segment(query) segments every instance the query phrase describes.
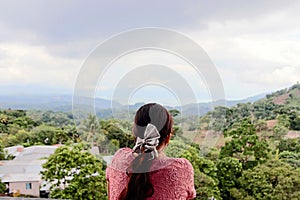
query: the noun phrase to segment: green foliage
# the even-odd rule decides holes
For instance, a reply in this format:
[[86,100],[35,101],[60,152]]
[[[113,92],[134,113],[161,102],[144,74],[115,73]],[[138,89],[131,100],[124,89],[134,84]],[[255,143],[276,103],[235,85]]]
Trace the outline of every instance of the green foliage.
[[3,145],[1,141],[0,142],[0,160],[4,160],[5,158],[5,154]]
[[109,119],[111,120],[101,120],[100,123],[100,132],[103,132],[108,141],[115,140],[116,140],[119,142],[119,146],[120,148],[127,147],[134,147],[132,146],[133,144],[134,138],[131,131],[132,129],[132,124],[126,121],[120,121],[113,119]]
[[287,128],[291,127],[290,126],[290,120],[288,115],[286,114],[281,114],[279,115],[278,115],[276,119],[278,120],[278,124]]
[[[67,114],[63,113],[57,113],[49,111],[45,112],[32,111],[28,113],[28,112],[21,110],[13,110],[9,109],[7,110],[0,111],[0,139],[3,143],[5,147],[17,145],[29,146],[39,144],[50,145],[58,143],[62,144],[79,141],[79,136],[76,130],[75,126],[67,125],[69,126],[62,126],[63,123],[59,123],[59,119]],[[51,115],[51,123],[47,121],[47,123],[40,121],[39,115],[44,116],[42,115]]]
[[39,125],[40,124],[36,121],[27,116],[26,112],[23,110],[12,110],[10,109],[6,110],[0,111],[0,133],[11,133],[9,134],[17,133],[17,131],[22,129],[27,130],[29,130],[34,127]]
[[273,138],[277,140],[279,140],[283,138],[283,136],[287,134],[288,132],[288,128],[282,125],[278,124],[276,124],[273,128]]
[[[300,101],[299,84],[296,84],[288,89],[281,90],[274,93],[266,96],[266,99],[262,99],[253,103],[240,103],[235,106],[229,108],[223,107],[217,107],[200,118],[200,121],[206,129],[218,131],[224,131],[234,129],[238,124],[242,122],[244,118],[250,118],[254,121],[265,120],[263,121],[276,119],[276,117],[279,117],[280,124],[284,126],[293,130],[300,130],[300,117],[299,113],[300,109]],[[280,104],[274,103],[276,98],[280,97],[282,95],[289,97],[285,101]],[[257,129],[260,131],[266,128],[263,124],[259,123]]]
[[192,146],[184,143],[183,141],[177,140],[172,140],[168,147],[165,151],[167,156],[174,157],[180,157],[185,158],[189,160],[193,166],[194,170],[194,182],[197,194],[197,199],[207,199],[211,197],[216,197],[214,198],[220,199],[220,192],[218,188],[217,168],[213,162],[200,156],[199,150]]
[[37,127],[32,130],[32,133],[30,139],[30,143],[33,144],[44,144],[48,145],[56,143],[55,136],[60,130],[61,129],[52,126],[46,125],[43,124],[43,125]]
[[183,139],[183,131],[181,127],[177,125],[173,125],[173,127],[172,138],[170,139],[178,138],[179,139]]
[[284,89],[271,93],[273,94],[269,94],[266,96],[269,100],[273,100],[279,97],[283,96],[285,97],[285,101],[284,103],[288,105],[298,107],[300,106],[299,101],[300,103],[300,97],[299,93],[300,89],[300,84],[298,83],[296,84],[295,84],[289,88]]
[[267,141],[263,139],[261,139],[257,136],[255,128],[253,124],[249,119],[245,119],[242,123],[237,129],[224,133],[224,135],[228,137],[229,136],[233,138],[229,141],[224,144],[226,145],[221,148],[220,157],[221,159],[227,157],[233,157],[238,159],[242,164],[244,169],[252,168],[260,163],[262,163],[268,159],[270,149],[269,149]]
[[95,137],[96,134],[99,128],[99,123],[97,117],[94,115],[89,115],[87,119],[84,120],[82,126],[81,126],[83,131],[85,132],[84,139],[85,141],[90,142],[93,144]]
[[177,157],[175,158],[181,157],[188,148],[188,145],[183,142],[184,141],[176,140],[171,140],[169,145],[168,146],[165,150],[166,155],[170,157]]
[[123,121],[112,119],[102,120],[98,121],[97,117],[93,115],[89,115],[87,119],[80,125],[79,134],[83,141],[89,142],[93,146],[98,146],[101,153],[112,154],[116,151],[117,148],[128,147],[132,147],[134,138],[131,132],[132,124],[127,121]]
[[215,180],[209,176],[201,172],[196,168],[194,176],[194,179],[197,196],[195,199],[198,200],[205,200],[213,198],[220,200],[222,199],[220,196],[220,192],[218,188],[218,186]]
[[[199,119],[190,117],[186,127],[190,132],[197,129],[223,131],[227,142],[220,150],[210,150],[204,157],[200,153],[199,145],[187,144],[187,140],[184,136],[183,126],[179,126],[180,121],[178,117],[180,113],[176,110],[169,110],[174,119],[174,135],[179,136],[172,138],[169,146],[165,151],[168,156],[175,157],[184,157],[192,163],[194,170],[195,187],[197,192],[197,199],[207,200],[212,197],[218,199],[299,199],[299,177],[300,155],[300,139],[282,139],[289,129],[294,130],[300,130],[300,116],[299,97],[300,84],[296,84],[290,88],[273,93],[266,98],[253,103],[241,103],[229,108],[225,107],[217,107]],[[106,199],[106,190],[103,166],[100,161],[86,151],[87,147],[98,146],[102,154],[112,154],[120,147],[132,147],[133,143],[132,128],[132,122],[113,119],[98,120],[96,116],[91,115],[80,124],[78,131],[73,124],[73,118],[70,113],[33,111],[29,113],[24,110],[0,110],[0,157],[4,156],[3,147],[21,144],[27,146],[37,144],[45,144],[49,145],[57,143],[70,144],[85,140],[85,145],[74,145],[61,147],[45,164],[43,175],[49,177],[47,182],[52,182],[51,197],[56,198],[83,199]],[[278,123],[271,129],[267,127],[268,120],[277,119]],[[283,105],[275,104],[281,94],[287,97]],[[272,155],[276,160],[268,161],[270,152],[271,147],[273,152],[277,151],[276,155]],[[199,120],[201,126],[197,128]],[[268,141],[261,138],[265,137]]]
[[280,160],[284,162],[289,164],[291,166],[296,168],[300,168],[300,152],[298,153],[286,151],[284,151],[279,154],[279,156]]
[[300,130],[300,115],[296,112],[292,112],[290,116],[289,115],[290,119],[290,129],[293,130]]
[[224,158],[219,160],[217,164],[217,168],[219,183],[219,188],[221,192],[221,195],[223,199],[229,199],[231,198],[230,193],[230,189],[233,188],[238,187],[238,179],[242,174],[243,168],[242,164],[238,159],[230,157],[226,158]]
[[214,162],[215,163],[217,163],[219,159],[219,157],[220,151],[218,149],[214,148],[210,149],[209,151],[205,156],[205,158]]
[[276,110],[281,108],[283,106],[275,104],[274,105],[273,101],[269,100],[262,100],[264,101],[260,101],[253,103],[253,107],[252,112],[254,115],[256,119],[261,119],[268,120],[275,119],[277,115],[276,112]]
[[2,142],[1,141],[0,139],[0,161],[3,160],[11,160],[15,157],[13,156],[12,155],[7,153],[8,152],[4,150],[4,146]]
[[0,178],[0,194],[4,194],[6,190],[6,185],[3,183],[2,182]]
[[61,127],[70,125],[74,125],[72,113],[59,112],[49,111],[30,111],[28,114],[31,118],[42,123],[52,126]]
[[292,138],[294,139],[288,138],[290,139],[285,139],[280,141],[278,145],[278,148],[280,152],[287,151],[291,152],[300,153],[300,138]]
[[120,147],[119,140],[116,139],[112,139],[109,143],[108,147],[109,151],[110,152],[115,153]]
[[41,172],[43,180],[44,180],[51,184],[50,192],[51,198],[72,199],[107,199],[106,188],[106,182],[105,177],[104,170],[102,166],[102,162],[93,155],[86,150],[82,144],[75,144],[77,145],[59,147],[48,159],[46,163],[43,165],[44,171]]
[[80,141],[79,135],[75,126],[72,126],[70,125],[65,127],[59,128],[58,128],[53,137],[52,143],[54,144],[58,143],[59,144],[65,144],[75,142],[75,143]]
[[267,124],[266,120],[259,119],[259,120],[255,122],[255,125],[256,131],[260,132],[263,131],[267,130]]
[[180,115],[180,111],[179,111],[175,109],[171,109],[173,110],[169,110],[169,112],[173,118],[179,115]]
[[225,107],[217,106],[214,110],[209,112],[203,117],[201,117],[200,122],[205,122],[207,125],[206,129],[208,129],[216,131],[221,131],[225,130],[228,126],[228,120],[225,118],[229,116],[228,112],[229,114],[231,110]]
[[266,163],[258,166],[251,170],[247,170],[243,172],[243,175],[239,178],[240,188],[238,188],[231,190],[231,195],[236,199],[255,199],[259,200],[272,199],[284,200],[293,199],[299,199],[300,195],[300,171],[293,168],[287,164],[284,163],[277,160],[271,160]]
[[30,133],[28,131],[21,129],[23,130],[18,130],[17,134],[11,135],[8,137],[6,142],[7,146],[12,146],[16,145],[21,144],[26,141],[29,141],[30,139]]

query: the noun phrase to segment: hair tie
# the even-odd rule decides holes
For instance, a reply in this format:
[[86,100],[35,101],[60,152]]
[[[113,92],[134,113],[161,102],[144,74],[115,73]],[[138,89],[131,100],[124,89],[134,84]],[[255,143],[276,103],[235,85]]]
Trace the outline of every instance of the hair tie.
[[150,152],[152,156],[153,157],[149,159],[151,160],[158,157],[158,153],[156,147],[158,146],[159,142],[160,135],[155,125],[149,123],[146,128],[144,134],[144,138],[137,137],[135,145],[133,148],[133,151],[137,153],[141,153],[142,146],[143,148],[144,146],[144,152]]

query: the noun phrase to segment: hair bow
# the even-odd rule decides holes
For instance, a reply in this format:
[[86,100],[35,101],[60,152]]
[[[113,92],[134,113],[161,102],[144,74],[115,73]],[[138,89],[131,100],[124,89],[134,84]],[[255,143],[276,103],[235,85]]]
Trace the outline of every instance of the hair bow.
[[152,158],[149,160],[151,160],[158,157],[158,153],[156,147],[158,146],[159,142],[160,135],[159,132],[155,126],[155,125],[149,123],[146,128],[144,134],[144,138],[137,137],[135,145],[133,148],[133,151],[138,153],[142,153],[141,152],[142,147],[144,147],[144,152],[149,152],[152,154]]

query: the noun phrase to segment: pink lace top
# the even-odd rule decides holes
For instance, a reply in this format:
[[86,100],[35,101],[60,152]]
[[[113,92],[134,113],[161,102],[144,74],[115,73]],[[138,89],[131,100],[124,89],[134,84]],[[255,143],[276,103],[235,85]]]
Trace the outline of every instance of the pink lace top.
[[[170,158],[165,156],[161,156],[153,161],[150,171],[150,176],[151,182],[154,188],[154,195],[148,200],[181,200],[192,199],[196,197],[196,192],[194,186],[194,171],[192,166],[190,162],[183,158]],[[132,153],[132,149],[128,148],[122,148],[116,152],[111,163],[106,170],[106,178],[108,182],[109,194],[109,200],[118,200],[118,197],[123,190],[126,186],[128,177],[126,173],[126,170],[134,158]]]

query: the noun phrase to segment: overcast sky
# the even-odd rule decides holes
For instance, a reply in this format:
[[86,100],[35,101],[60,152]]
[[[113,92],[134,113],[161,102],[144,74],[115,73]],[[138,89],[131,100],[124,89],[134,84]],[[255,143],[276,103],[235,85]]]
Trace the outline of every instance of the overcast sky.
[[[215,65],[222,79],[227,99],[240,99],[265,92],[271,91],[290,86],[300,80],[300,1],[263,1],[259,0],[249,1],[181,1],[167,0],[163,1],[155,0],[149,1],[143,0],[101,1],[40,1],[20,1],[8,0],[0,2],[0,94],[22,94],[29,93],[58,94],[71,93],[79,71],[84,61],[92,50],[103,41],[120,32],[136,28],[149,27],[160,27],[174,30],[186,35],[196,42],[204,49]],[[131,55],[116,62],[108,73],[105,82],[96,93],[98,97],[110,98],[114,87],[126,72],[119,72],[118,67],[130,68],[133,61],[142,65],[148,64],[168,55],[148,51],[138,55]],[[132,95],[135,99],[127,100],[130,102],[146,100],[151,100],[147,94],[151,93],[151,98],[156,97],[152,94],[156,90],[164,104],[173,104],[167,90],[163,98],[164,89],[157,86],[141,88]],[[174,58],[168,58],[171,60],[158,64],[173,65],[178,73],[182,75],[189,84],[196,88],[204,85],[196,78],[190,78],[192,74],[184,63]],[[204,93],[196,94],[199,101],[205,101],[209,99]]]

